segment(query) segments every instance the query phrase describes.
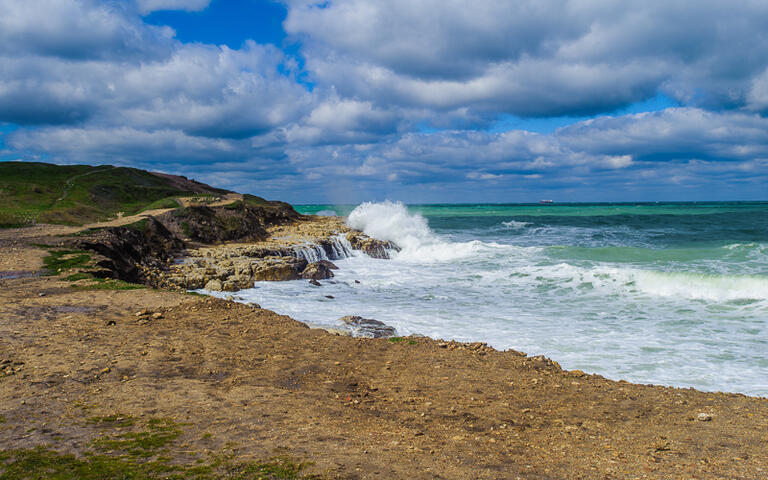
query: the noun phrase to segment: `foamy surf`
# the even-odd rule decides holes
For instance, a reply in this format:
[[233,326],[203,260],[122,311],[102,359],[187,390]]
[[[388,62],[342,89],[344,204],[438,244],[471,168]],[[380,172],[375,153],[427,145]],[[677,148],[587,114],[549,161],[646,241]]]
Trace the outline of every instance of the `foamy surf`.
[[484,251],[508,249],[508,246],[480,241],[452,242],[442,239],[431,230],[426,219],[418,213],[411,213],[403,203],[386,201],[378,203],[365,202],[354,209],[347,218],[347,225],[375,238],[392,242],[402,249],[398,252],[390,252],[393,260],[417,262],[443,262],[472,257]]

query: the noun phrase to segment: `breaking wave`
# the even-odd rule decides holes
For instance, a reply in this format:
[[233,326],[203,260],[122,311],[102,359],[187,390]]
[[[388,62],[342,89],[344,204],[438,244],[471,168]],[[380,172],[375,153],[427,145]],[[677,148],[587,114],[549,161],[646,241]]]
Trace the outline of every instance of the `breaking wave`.
[[392,242],[401,248],[401,252],[391,252],[391,258],[395,260],[421,262],[427,263],[448,261],[471,257],[483,251],[511,249],[508,246],[474,240],[467,242],[451,242],[442,239],[431,230],[425,218],[417,213],[411,213],[403,203],[386,201],[377,203],[369,202],[363,203],[354,209],[347,218],[347,225],[375,238]]

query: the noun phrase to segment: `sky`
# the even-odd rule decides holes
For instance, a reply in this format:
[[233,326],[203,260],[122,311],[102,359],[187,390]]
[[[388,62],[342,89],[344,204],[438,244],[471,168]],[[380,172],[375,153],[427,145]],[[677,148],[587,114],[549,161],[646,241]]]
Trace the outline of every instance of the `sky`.
[[122,165],[183,175],[221,187],[295,203],[354,203],[389,199],[413,203],[455,202],[638,201],[768,200],[768,1],[665,0],[629,1],[598,0],[283,0],[0,0],[0,160]]

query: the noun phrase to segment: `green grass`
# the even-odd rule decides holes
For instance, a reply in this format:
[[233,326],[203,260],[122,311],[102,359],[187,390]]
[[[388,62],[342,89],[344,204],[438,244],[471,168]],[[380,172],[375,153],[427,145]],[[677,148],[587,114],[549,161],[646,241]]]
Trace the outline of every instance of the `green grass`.
[[102,417],[91,417],[86,420],[86,424],[96,425],[102,427],[108,427],[112,428],[119,427],[129,427],[135,425],[135,418],[126,415],[116,414]]
[[115,456],[99,454],[89,454],[79,458],[70,454],[63,454],[44,447],[39,447],[32,449],[19,449],[0,452],[0,480],[29,480],[36,479],[59,480],[210,480],[218,479],[231,480],[279,480],[320,479],[320,476],[302,474],[309,464],[295,462],[286,458],[277,458],[262,462],[231,464],[224,460],[214,459],[208,463],[170,464],[167,459],[147,461],[138,461],[128,456]]
[[[287,457],[278,457],[265,461],[243,462],[233,463],[234,454],[215,454],[189,459],[189,451],[185,452],[187,461],[174,461],[172,457],[176,440],[183,434],[182,425],[170,419],[151,419],[143,425],[143,429],[135,429],[135,419],[129,416],[111,415],[104,417],[94,417],[87,420],[87,424],[99,426],[102,436],[91,443],[92,449],[84,452],[82,456],[61,453],[46,447],[0,451],[0,480],[22,480],[41,479],[64,480],[153,480],[157,479],[176,480],[188,479],[199,480],[227,479],[234,480],[277,480],[320,479],[315,475],[302,474],[310,464],[305,462],[297,462]],[[104,430],[112,427],[122,429],[116,431]],[[127,428],[134,428],[129,432],[121,431]]]
[[49,255],[43,258],[43,263],[49,275],[56,275],[64,271],[75,268],[81,268],[87,266],[91,260],[91,255],[80,250],[68,250],[53,250],[49,251]]
[[0,424],[6,423],[6,420],[4,416],[0,415]]
[[147,430],[143,431],[122,433],[112,437],[98,439],[92,443],[97,450],[104,451],[122,451],[132,456],[141,457],[149,457],[155,455],[168,446],[182,434],[182,431],[177,423],[168,419],[151,419],[147,425]]
[[181,206],[181,205],[175,197],[170,197],[161,199],[151,203],[142,208],[142,211],[147,210],[160,209],[173,208],[177,208]]
[[117,279],[107,279],[91,277],[94,283],[86,284],[73,284],[69,287],[79,290],[129,290],[142,289],[146,288],[144,285],[136,284]]
[[406,342],[407,340],[407,344],[411,345],[415,345],[417,343],[415,340],[409,339],[402,337],[391,337],[387,340],[392,343],[395,343]]
[[[37,222],[79,225],[93,221],[103,220],[120,214],[130,215],[149,208],[174,208],[179,205],[174,198],[181,196],[197,196],[201,194],[181,189],[168,179],[139,169],[109,166],[66,165],[26,162],[0,162],[0,227],[13,227],[27,225]],[[204,186],[213,194],[227,193],[225,190]]]
[[65,280],[70,281],[77,281],[87,279],[94,279],[94,278],[90,273],[82,272],[77,272],[79,273],[72,274],[65,277]]

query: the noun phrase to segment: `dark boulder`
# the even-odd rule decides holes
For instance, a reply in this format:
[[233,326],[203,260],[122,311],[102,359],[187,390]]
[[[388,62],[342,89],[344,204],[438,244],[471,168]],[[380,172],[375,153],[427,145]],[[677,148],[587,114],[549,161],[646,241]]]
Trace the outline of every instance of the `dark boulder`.
[[351,327],[355,336],[378,338],[395,336],[396,332],[395,328],[387,325],[377,320],[364,318],[359,316],[346,316],[339,319],[339,321]]
[[113,227],[101,229],[90,233],[74,245],[79,248],[95,251],[102,257],[96,260],[102,276],[117,278],[125,281],[137,283],[151,283],[151,279],[147,277],[146,272],[150,269],[165,269],[170,259],[185,247],[184,243],[152,216],[133,224],[121,227]]

